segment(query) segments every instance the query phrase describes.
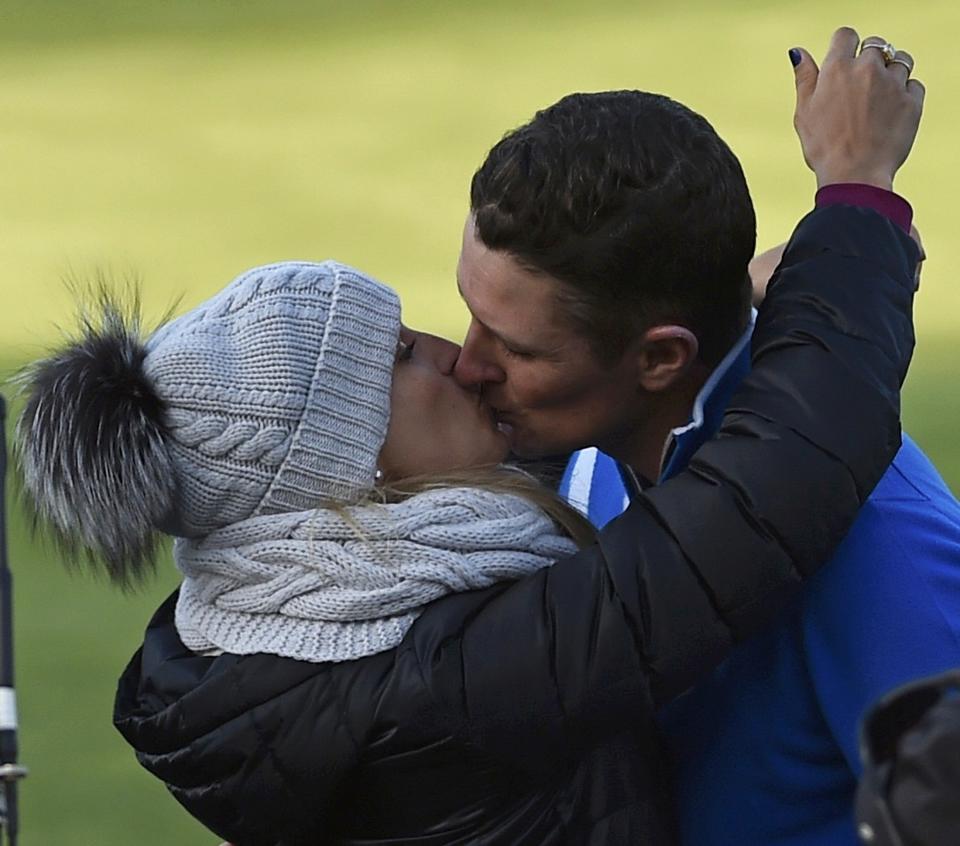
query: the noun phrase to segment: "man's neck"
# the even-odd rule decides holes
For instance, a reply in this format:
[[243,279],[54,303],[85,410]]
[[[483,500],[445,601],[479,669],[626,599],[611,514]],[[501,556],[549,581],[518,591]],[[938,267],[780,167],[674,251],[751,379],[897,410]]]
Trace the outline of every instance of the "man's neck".
[[665,449],[674,429],[688,423],[697,396],[712,371],[706,366],[698,362],[681,382],[668,391],[650,397],[640,423],[620,443],[602,446],[603,451],[630,468],[639,476],[655,483],[659,478]]
[[[654,483],[660,480],[669,458],[666,451],[674,442],[674,431],[680,429],[687,430],[696,413],[698,427],[705,423],[704,413],[713,420],[711,427],[717,426],[716,401],[726,405],[732,392],[749,369],[749,341],[756,315],[752,308],[745,313],[742,330],[721,361],[713,368],[698,360],[682,379],[669,390],[648,397],[638,426],[624,439],[616,453],[604,450],[623,464],[627,464],[636,474]],[[715,407],[713,412],[707,412],[707,405],[713,401]],[[709,396],[700,396],[710,383]],[[708,438],[712,432],[712,428],[705,433]]]

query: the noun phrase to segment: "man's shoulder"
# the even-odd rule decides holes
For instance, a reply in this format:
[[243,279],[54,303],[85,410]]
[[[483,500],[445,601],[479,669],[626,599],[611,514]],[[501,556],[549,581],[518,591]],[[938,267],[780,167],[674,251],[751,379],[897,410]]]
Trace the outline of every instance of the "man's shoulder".
[[881,512],[897,513],[896,502],[925,502],[943,510],[948,518],[960,521],[960,505],[931,461],[911,438],[904,434],[901,448],[869,499],[868,504]]
[[927,457],[914,442],[905,436],[903,446],[833,557],[830,563],[812,579],[802,598],[805,618],[818,620],[846,618],[849,623],[861,614],[895,619],[900,611],[920,625],[925,615],[960,636],[960,505]]
[[864,564],[875,578],[881,568],[894,567],[903,572],[913,568],[905,565],[922,566],[934,546],[939,553],[960,555],[960,505],[932,463],[912,440],[904,436],[903,444],[894,460],[863,507],[849,533],[837,551],[831,563],[823,572],[823,581],[830,581],[839,575],[835,570],[849,568],[854,561]]

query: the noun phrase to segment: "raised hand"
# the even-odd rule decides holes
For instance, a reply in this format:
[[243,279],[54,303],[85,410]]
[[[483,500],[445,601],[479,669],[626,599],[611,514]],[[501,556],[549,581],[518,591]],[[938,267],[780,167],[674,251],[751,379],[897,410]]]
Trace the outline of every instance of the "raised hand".
[[896,50],[880,36],[872,36],[861,42],[855,30],[844,26],[835,32],[821,69],[806,50],[797,47],[789,52],[795,66],[797,101],[794,121],[806,162],[816,175],[819,187],[840,182],[868,184],[890,190],[895,173],[907,158],[917,133],[925,95],[924,85],[910,77],[914,60],[908,53]]

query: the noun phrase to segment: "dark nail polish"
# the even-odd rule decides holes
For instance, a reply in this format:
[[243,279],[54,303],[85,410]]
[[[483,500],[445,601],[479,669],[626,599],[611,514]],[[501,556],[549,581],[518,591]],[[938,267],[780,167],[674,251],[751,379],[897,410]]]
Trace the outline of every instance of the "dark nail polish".
[[791,48],[788,53],[791,63],[793,67],[797,67],[800,63],[802,59],[802,55],[797,48]]

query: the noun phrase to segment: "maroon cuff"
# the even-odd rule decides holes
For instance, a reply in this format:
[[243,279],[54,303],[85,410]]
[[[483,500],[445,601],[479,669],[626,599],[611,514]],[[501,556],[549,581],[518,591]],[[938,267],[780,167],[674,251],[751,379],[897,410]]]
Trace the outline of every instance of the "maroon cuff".
[[871,185],[856,183],[838,183],[825,186],[817,191],[815,202],[817,208],[839,204],[870,208],[886,217],[909,234],[911,227],[913,212],[912,208],[906,200],[897,194]]

